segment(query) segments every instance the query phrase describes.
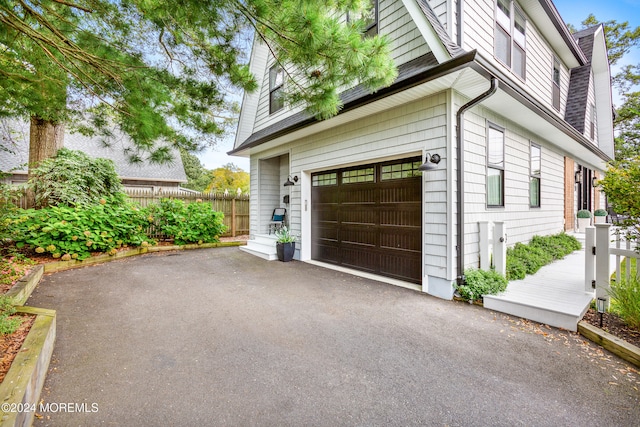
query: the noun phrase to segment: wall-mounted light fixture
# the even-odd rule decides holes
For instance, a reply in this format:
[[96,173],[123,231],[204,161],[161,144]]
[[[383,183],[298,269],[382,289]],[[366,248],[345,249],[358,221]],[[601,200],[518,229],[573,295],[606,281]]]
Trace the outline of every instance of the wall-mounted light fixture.
[[284,186],[292,186],[296,184],[294,183],[297,183],[299,178],[296,176],[291,177],[291,175],[289,175],[286,182],[285,181]]
[[592,180],[592,186],[595,187],[598,185],[598,181],[597,177],[593,177]]
[[580,170],[576,171],[574,176],[575,180],[575,184],[576,182],[577,184],[582,182],[582,172],[583,171]]
[[418,170],[423,171],[427,171],[436,169],[437,167],[436,165],[439,163],[441,159],[440,155],[436,154],[432,155],[429,153],[427,153],[425,158],[425,162],[420,166],[419,166]]

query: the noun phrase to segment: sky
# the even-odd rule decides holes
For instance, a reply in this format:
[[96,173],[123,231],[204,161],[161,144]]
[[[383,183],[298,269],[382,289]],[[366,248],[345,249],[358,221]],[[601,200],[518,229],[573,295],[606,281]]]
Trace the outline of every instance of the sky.
[[[615,20],[619,22],[628,21],[632,29],[640,25],[640,0],[555,0],[554,3],[560,14],[566,23],[572,24],[577,28],[581,27],[581,22],[592,12],[599,21]],[[197,154],[206,169],[214,169],[229,163],[233,163],[245,171],[249,171],[249,159],[244,157],[230,156],[225,154],[233,148],[234,136],[233,134],[225,142],[221,143],[215,148]],[[634,64],[640,64],[640,46],[623,59],[623,66],[627,63]],[[616,98],[614,95],[614,104]],[[612,73],[616,72],[615,68]]]

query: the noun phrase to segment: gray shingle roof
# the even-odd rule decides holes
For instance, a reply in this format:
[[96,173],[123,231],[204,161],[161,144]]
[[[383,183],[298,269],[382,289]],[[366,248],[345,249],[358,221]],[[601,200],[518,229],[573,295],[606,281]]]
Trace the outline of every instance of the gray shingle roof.
[[[187,178],[184,170],[179,151],[175,147],[170,148],[173,160],[170,164],[152,164],[148,162],[136,163],[130,163],[128,154],[134,147],[132,141],[125,134],[117,133],[111,138],[107,138],[98,136],[90,137],[77,133],[65,132],[64,147],[69,149],[82,151],[94,158],[106,158],[114,161],[116,170],[121,178],[126,179],[149,180],[175,182],[186,182]],[[0,144],[10,149],[13,153],[2,150],[0,154],[0,170],[5,171],[17,170],[25,172],[28,158],[29,122],[2,120],[0,124]]]
[[565,120],[581,133],[585,132],[585,123],[589,85],[591,73],[591,64],[594,42],[594,34],[599,27],[598,25],[575,33],[573,35],[588,61],[586,65],[574,68],[571,71],[570,81],[565,116]]

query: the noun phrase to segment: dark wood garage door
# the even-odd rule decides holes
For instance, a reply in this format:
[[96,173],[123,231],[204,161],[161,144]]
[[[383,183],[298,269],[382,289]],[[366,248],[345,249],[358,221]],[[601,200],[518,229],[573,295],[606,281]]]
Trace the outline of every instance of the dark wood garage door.
[[312,259],[416,283],[421,283],[422,267],[421,245],[422,223],[421,205],[422,197],[422,175],[418,168],[422,162],[420,157],[321,172],[312,175]]

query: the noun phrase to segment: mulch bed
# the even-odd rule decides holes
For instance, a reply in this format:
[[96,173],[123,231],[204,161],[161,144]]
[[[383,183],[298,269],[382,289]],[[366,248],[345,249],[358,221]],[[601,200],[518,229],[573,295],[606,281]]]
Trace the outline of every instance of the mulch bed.
[[[632,328],[625,324],[620,317],[612,313],[605,313],[603,316],[603,325],[601,329],[635,346],[640,347],[640,331]],[[596,327],[600,328],[600,315],[595,309],[589,309],[583,318],[584,321]]]
[[36,315],[15,315],[11,317],[19,317],[23,318],[23,323],[13,334],[3,335],[0,336],[0,383],[3,381],[14,359],[18,353],[35,319]]

